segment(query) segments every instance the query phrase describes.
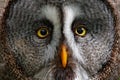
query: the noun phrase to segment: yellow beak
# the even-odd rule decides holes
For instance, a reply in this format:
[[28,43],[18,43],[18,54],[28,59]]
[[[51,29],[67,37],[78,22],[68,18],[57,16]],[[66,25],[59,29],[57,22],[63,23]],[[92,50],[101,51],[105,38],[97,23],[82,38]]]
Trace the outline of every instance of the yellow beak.
[[67,59],[68,55],[66,46],[63,44],[61,48],[62,48],[61,54],[61,58],[62,66],[65,68],[67,64]]

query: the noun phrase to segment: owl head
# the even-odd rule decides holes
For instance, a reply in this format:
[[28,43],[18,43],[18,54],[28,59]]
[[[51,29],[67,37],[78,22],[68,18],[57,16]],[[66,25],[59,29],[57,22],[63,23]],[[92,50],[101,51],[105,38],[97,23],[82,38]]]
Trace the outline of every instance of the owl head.
[[86,80],[107,78],[110,74],[114,64],[116,57],[115,55],[118,53],[118,47],[116,33],[117,35],[116,28],[116,23],[114,14],[111,6],[108,1],[100,0],[74,0],[76,1],[70,0],[29,0],[11,0],[6,8],[3,19],[3,32],[1,41],[3,54],[8,64],[8,67],[11,71],[11,73],[17,75],[16,77],[19,78],[18,75],[22,77],[22,78],[29,77],[34,80]]

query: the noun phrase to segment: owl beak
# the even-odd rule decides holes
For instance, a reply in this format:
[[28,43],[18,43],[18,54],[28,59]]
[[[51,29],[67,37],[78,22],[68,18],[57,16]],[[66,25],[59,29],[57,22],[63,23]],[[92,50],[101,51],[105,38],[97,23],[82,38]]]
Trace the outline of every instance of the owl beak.
[[61,48],[62,48],[61,53],[61,58],[62,66],[65,68],[67,64],[67,60],[68,56],[66,45],[63,44]]

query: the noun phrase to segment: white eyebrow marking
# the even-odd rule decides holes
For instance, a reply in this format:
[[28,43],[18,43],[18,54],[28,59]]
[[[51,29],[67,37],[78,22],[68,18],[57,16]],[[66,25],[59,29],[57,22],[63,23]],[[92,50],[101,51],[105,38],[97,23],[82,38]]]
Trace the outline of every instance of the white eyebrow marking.
[[[76,59],[78,59],[76,60],[83,64],[85,63],[84,60],[82,53],[83,55],[82,50],[80,47],[81,50],[79,50],[77,44],[74,39],[74,35],[71,29],[72,22],[74,21],[75,17],[82,15],[82,13],[78,13],[81,11],[77,9],[79,8],[77,7],[71,6],[68,6],[64,7],[65,18],[64,19],[64,27],[63,32],[67,41],[67,42],[69,46],[72,50],[74,53],[72,53],[73,57]],[[74,80],[88,80],[88,78],[89,78],[87,73],[85,69],[84,71],[84,67],[83,69],[80,64],[78,67],[78,64],[76,64],[77,68],[75,69],[76,77]]]
[[47,5],[48,6],[44,6],[42,9],[42,15],[43,15],[49,20],[52,22],[54,23],[52,24],[59,24],[60,22],[60,17],[59,19],[60,15],[59,17],[59,12],[57,8],[53,6]]
[[72,23],[75,18],[75,17],[79,15],[78,12],[79,12],[78,9],[70,6],[65,6],[67,7],[64,7],[65,18],[64,19],[65,23],[64,21],[64,27],[63,31],[64,29],[63,33],[64,33],[67,40],[68,44],[74,52],[73,56],[80,60],[83,64],[84,62],[83,57],[82,56],[80,52],[79,54],[79,51],[77,47],[76,42],[75,42],[73,33],[71,29],[71,27]]

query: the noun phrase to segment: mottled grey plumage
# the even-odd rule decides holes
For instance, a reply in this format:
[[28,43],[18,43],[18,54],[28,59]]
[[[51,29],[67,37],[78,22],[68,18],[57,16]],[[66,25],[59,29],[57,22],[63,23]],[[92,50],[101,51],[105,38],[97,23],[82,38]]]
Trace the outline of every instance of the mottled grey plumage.
[[[117,42],[118,38],[117,34],[115,16],[112,9],[111,5],[107,1],[99,0],[75,0],[77,1],[69,0],[62,1],[53,0],[49,1],[35,0],[14,0],[9,2],[9,6],[6,9],[3,20],[3,35],[1,30],[2,37],[1,35],[0,40],[1,57],[7,63],[5,68],[9,71],[5,73],[9,76],[5,80],[29,79],[36,80],[116,80],[120,77],[119,72],[120,68],[118,66],[118,72],[117,69],[113,69],[120,63],[115,64],[116,55],[119,53],[119,47]],[[68,48],[68,63],[66,68],[61,67],[61,62],[59,56],[61,49],[60,47],[62,43],[66,44]],[[76,35],[73,30],[76,24],[80,24],[85,25],[87,32],[85,36],[83,37]],[[49,36],[45,38],[39,38],[36,34],[36,30],[46,25],[50,32]],[[4,79],[1,76],[0,79]]]

